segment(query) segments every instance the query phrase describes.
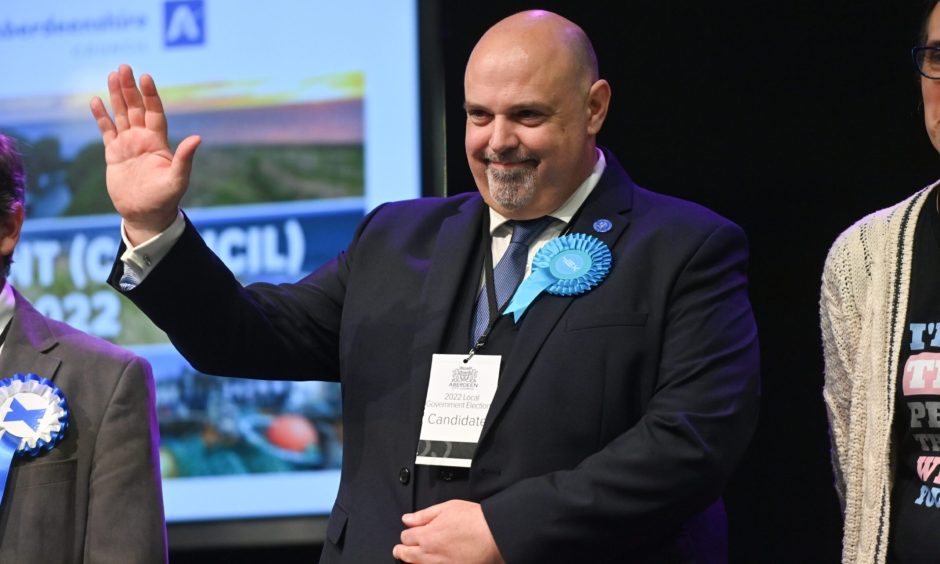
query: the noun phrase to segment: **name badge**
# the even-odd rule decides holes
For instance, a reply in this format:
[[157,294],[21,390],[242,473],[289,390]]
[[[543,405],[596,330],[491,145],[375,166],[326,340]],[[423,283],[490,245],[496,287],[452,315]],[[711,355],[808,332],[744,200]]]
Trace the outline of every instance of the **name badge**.
[[462,467],[470,467],[488,411],[497,387],[501,357],[497,355],[474,355],[468,359],[466,355],[453,355],[435,354],[432,358],[431,371],[415,464]]

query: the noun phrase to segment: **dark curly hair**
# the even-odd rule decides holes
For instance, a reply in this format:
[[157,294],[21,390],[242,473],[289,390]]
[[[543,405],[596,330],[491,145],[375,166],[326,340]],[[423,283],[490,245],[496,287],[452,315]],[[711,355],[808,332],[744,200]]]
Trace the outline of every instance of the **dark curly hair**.
[[[15,142],[12,138],[0,134],[0,222],[5,222],[18,208],[24,205],[26,181],[26,174],[23,163]],[[0,273],[4,277],[8,274],[10,265],[12,261],[12,255],[8,256],[0,256]]]

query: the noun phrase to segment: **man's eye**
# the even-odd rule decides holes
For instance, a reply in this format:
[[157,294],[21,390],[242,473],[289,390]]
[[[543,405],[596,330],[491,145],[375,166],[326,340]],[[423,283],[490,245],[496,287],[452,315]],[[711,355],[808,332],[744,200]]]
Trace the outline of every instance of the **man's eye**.
[[925,61],[934,66],[940,66],[940,50],[929,50],[925,52]]
[[544,116],[540,113],[535,111],[522,111],[517,114],[517,119],[524,123],[529,123],[538,122],[542,120]]

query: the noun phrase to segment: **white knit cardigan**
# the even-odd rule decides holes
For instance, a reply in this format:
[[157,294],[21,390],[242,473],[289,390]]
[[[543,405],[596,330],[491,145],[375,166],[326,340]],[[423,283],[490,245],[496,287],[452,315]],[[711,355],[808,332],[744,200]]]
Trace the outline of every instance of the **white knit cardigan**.
[[910,284],[911,258],[917,218],[935,183],[894,206],[867,216],[841,234],[830,249],[824,268],[820,301],[821,323],[825,365],[824,397],[829,419],[835,480],[844,516],[843,563],[882,564],[886,561],[890,509],[890,497],[893,480],[893,447],[891,440],[899,357],[903,341]]

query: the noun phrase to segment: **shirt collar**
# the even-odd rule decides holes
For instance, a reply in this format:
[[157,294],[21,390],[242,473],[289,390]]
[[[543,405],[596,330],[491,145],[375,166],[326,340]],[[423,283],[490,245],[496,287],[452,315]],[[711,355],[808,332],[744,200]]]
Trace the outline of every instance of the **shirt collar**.
[[[596,186],[606,167],[606,160],[603,152],[596,147],[597,160],[591,173],[561,206],[548,215],[561,221],[566,225],[571,221],[575,214]],[[496,230],[510,220],[491,208],[490,209],[490,234],[493,235]]]

